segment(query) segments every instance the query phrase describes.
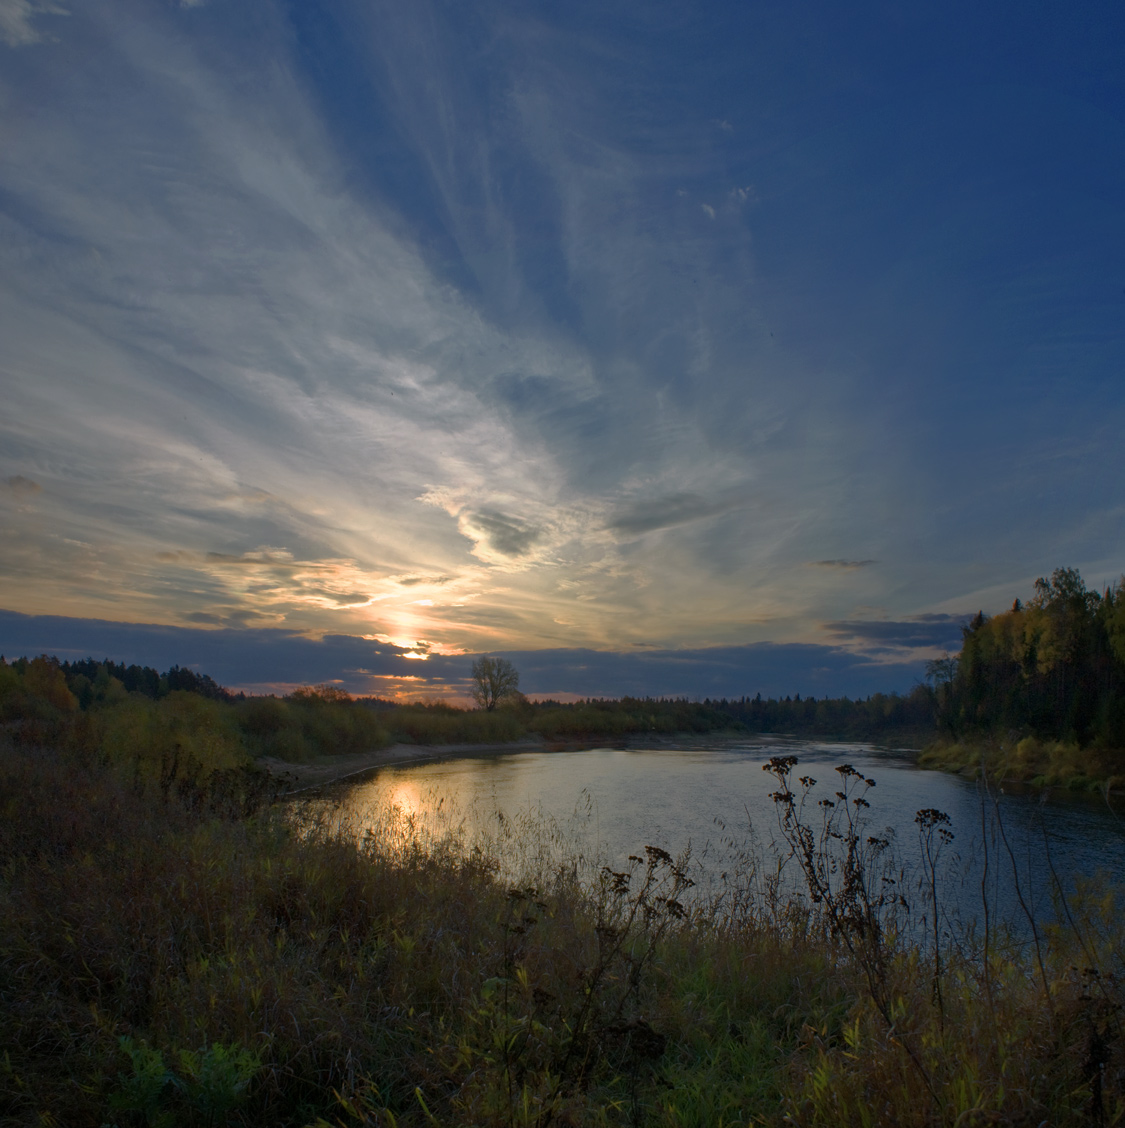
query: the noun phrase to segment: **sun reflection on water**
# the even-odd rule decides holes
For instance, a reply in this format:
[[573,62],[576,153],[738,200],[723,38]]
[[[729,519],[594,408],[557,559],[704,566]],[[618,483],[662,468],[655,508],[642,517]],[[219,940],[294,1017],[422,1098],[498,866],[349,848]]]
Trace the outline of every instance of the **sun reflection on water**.
[[398,780],[380,797],[386,805],[397,808],[407,817],[418,818],[430,814],[434,804],[432,795],[424,795],[421,789],[412,781]]

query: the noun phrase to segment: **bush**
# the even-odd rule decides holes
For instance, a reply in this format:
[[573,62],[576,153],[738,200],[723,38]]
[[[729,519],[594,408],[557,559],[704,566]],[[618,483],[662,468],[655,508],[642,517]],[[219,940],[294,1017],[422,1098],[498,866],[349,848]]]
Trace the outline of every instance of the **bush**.
[[402,706],[388,716],[397,739],[407,743],[426,744],[451,744],[455,743],[498,744],[514,741],[526,734],[517,711],[500,708],[494,711],[471,711],[429,706]]
[[0,719],[7,721],[18,720],[50,720],[78,709],[78,700],[70,690],[56,659],[43,655],[30,661],[20,660],[10,665],[0,658]]
[[133,766],[137,773],[151,779],[169,771],[174,777],[185,772],[205,775],[248,765],[251,757],[242,740],[229,708],[220,703],[183,691],[174,691],[158,702],[136,694],[93,715],[98,743],[112,763]]
[[389,743],[389,735],[378,715],[336,688],[321,686],[298,690],[279,704],[285,707],[276,729],[259,745],[262,751],[291,760],[308,758],[312,756],[361,752],[382,747]]

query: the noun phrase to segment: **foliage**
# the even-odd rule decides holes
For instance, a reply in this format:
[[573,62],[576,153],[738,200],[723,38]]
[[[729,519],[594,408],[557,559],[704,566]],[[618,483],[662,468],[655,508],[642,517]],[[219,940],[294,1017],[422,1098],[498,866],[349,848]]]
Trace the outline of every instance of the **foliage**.
[[403,705],[386,714],[385,719],[396,739],[405,743],[424,744],[499,744],[515,741],[527,735],[527,730],[515,710],[500,708],[494,711],[461,710],[445,706]]
[[743,698],[737,701],[709,701],[704,704],[725,714],[748,731],[880,741],[915,741],[928,738],[934,730],[934,695],[928,686],[918,685],[907,695],[875,693],[864,699],[800,697],[779,699]]
[[553,741],[581,741],[641,735],[751,731],[918,743],[932,724],[935,692],[920,686],[907,697],[877,694],[864,700],[800,698],[691,701],[671,698],[588,699],[566,704],[549,700],[532,704],[512,686],[516,671],[501,672],[495,709],[468,710],[438,703],[398,703],[377,698],[355,698],[334,685],[301,687],[285,697],[234,695],[206,676],[175,666],[162,675],[152,668],[86,660],[65,663],[43,656],[0,663],[0,721],[14,722],[28,739],[76,740],[120,759],[131,757],[152,765],[172,755],[187,764],[228,768],[241,758],[266,756],[294,764],[320,757],[380,748],[393,741],[423,744],[503,744],[531,736]]
[[[189,669],[175,665],[163,674],[152,668],[134,664],[114,663],[107,658],[101,662],[89,658],[84,660],[62,662],[60,668],[71,686],[80,677],[91,684],[101,677],[111,677],[120,682],[127,692],[140,694],[155,699],[177,690],[193,693],[216,700],[231,701],[239,699],[241,695],[233,694],[216,683],[209,675],[197,673]],[[89,702],[83,701],[83,708]]]
[[102,709],[88,717],[87,733],[119,763],[131,765],[136,773],[152,779],[170,771],[174,777],[192,769],[208,772],[235,769],[247,766],[250,759],[231,714],[221,703],[181,691],[174,691],[158,702],[139,695],[128,696],[110,708]]
[[799,698],[776,701],[751,698],[696,701],[671,698],[586,699],[570,703],[547,700],[532,703],[515,694],[493,712],[465,710],[442,704],[400,704],[366,700],[367,707],[376,709],[396,739],[424,744],[499,743],[536,735],[550,741],[582,741],[650,735],[655,736],[690,733],[749,732],[819,735],[835,738],[922,742],[933,734],[933,694],[928,687],[920,687],[909,696],[875,694],[865,700]]
[[180,1050],[178,1072],[166,1065],[162,1052],[128,1036],[120,1036],[118,1045],[129,1060],[131,1071],[118,1074],[118,1087],[109,1093],[107,1103],[110,1110],[117,1115],[114,1128],[124,1128],[122,1122],[161,1128],[182,1124],[213,1128],[227,1124],[234,1109],[246,1099],[248,1087],[261,1064],[256,1054],[246,1049],[216,1043],[196,1051]]
[[[247,768],[255,757],[266,755],[294,763],[318,756],[364,751],[385,746],[391,739],[380,713],[333,686],[305,687],[284,698],[234,696],[208,678],[174,666],[163,676],[145,667],[126,667],[91,661],[60,663],[54,658],[42,656],[8,663],[0,658],[0,720],[11,722],[17,740],[73,746],[119,764],[146,778],[164,775],[176,780],[196,779],[214,772]],[[129,689],[117,674],[128,677],[135,688]]]
[[365,707],[334,685],[299,688],[284,699],[268,698],[249,698],[238,706],[250,744],[256,753],[276,756],[282,760],[297,762],[319,755],[358,752],[381,747],[389,743],[389,734],[377,713]]
[[[1101,593],[1087,590],[1078,570],[1060,567],[1049,577],[1036,580],[1034,596],[1025,604],[1016,599],[1010,611],[989,618],[979,613],[963,630],[963,646],[957,658],[931,664],[938,724],[949,745],[993,745],[993,766],[1011,775],[1061,782],[1081,777],[1105,780],[1115,775],[1125,776],[1125,590],[1118,584]],[[960,753],[938,751],[947,759]]]
[[0,720],[8,721],[26,718],[41,720],[49,720],[74,711],[78,706],[78,701],[68,687],[64,676],[56,659],[43,655],[30,661],[23,659],[9,666],[0,659]]

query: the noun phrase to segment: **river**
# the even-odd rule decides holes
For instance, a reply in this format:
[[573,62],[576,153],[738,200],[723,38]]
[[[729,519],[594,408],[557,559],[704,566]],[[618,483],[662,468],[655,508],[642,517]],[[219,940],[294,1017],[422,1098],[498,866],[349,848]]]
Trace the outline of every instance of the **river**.
[[917,767],[908,754],[872,746],[759,737],[746,739],[694,738],[660,747],[597,747],[578,750],[488,754],[384,768],[362,781],[338,785],[333,797],[359,829],[375,824],[391,809],[421,832],[439,835],[454,830],[499,852],[515,874],[567,852],[590,863],[620,867],[650,844],[677,856],[690,846],[692,876],[712,893],[727,875],[754,862],[764,874],[785,854],[772,795],[778,784],[762,767],[774,756],[797,756],[793,777],[815,777],[806,809],[809,823],[820,826],[819,799],[834,801],[842,779],[834,769],[845,762],[876,783],[865,792],[863,837],[889,837],[911,897],[918,897],[921,852],[916,813],[925,807],[946,813],[953,839],[943,846],[939,865],[944,911],[963,920],[978,920],[984,880],[992,912],[1020,926],[1028,908],[1037,919],[1049,917],[1056,876],[1069,891],[1084,877],[1096,886],[1125,883],[1125,818],[1099,795],[1005,789],[987,796],[973,780]]

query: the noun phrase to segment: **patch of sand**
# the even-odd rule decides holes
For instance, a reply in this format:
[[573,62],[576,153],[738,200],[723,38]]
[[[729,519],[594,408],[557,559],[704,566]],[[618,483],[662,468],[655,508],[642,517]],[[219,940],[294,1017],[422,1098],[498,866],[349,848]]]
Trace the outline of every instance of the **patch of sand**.
[[542,751],[546,746],[542,739],[529,739],[503,744],[465,744],[431,745],[396,744],[386,748],[356,753],[319,757],[309,762],[295,763],[268,756],[258,757],[257,764],[272,774],[292,780],[292,793],[322,786],[383,767],[415,762],[526,751]]

